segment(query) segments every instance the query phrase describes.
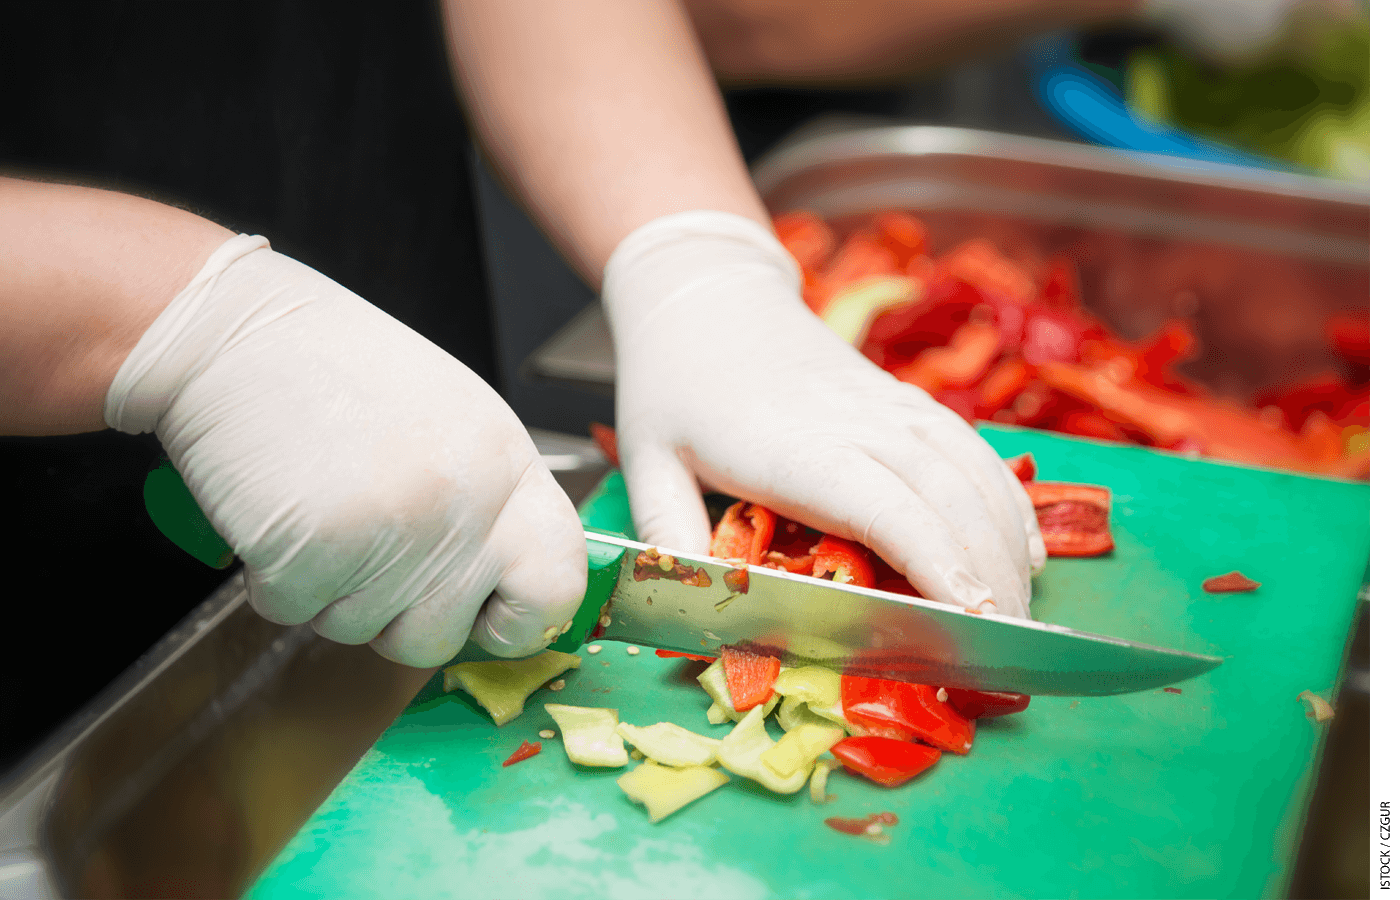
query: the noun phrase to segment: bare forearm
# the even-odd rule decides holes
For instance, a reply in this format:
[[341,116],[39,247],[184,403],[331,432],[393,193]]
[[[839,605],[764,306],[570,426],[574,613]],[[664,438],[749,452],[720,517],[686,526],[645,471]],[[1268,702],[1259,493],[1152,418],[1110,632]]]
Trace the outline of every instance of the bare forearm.
[[57,434],[104,429],[102,410],[106,391],[119,367],[149,325],[198,270],[208,255],[232,233],[191,213],[120,193],[0,177],[0,366],[0,434]]
[[489,0],[444,0],[444,21],[456,76],[486,150],[573,264],[596,287],[611,251],[632,230],[661,215],[699,208],[732,212],[767,223],[767,215],[749,179],[713,79],[678,0],[538,0],[534,2],[493,2]]
[[840,84],[887,81],[957,62],[988,49],[1011,46],[1015,41],[1047,30],[1108,23],[1129,18],[1142,6],[1139,0],[849,0],[685,0],[710,63],[722,80],[735,83]]

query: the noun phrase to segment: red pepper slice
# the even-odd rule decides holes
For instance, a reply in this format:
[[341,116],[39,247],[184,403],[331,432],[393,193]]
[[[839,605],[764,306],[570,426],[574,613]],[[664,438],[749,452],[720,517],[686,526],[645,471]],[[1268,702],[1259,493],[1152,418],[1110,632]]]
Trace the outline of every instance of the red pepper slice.
[[922,352],[909,364],[892,372],[899,380],[919,386],[931,394],[946,388],[965,388],[976,383],[995,360],[1001,345],[1001,334],[996,325],[970,321],[957,328],[947,346],[930,348]]
[[875,587],[875,574],[868,549],[858,543],[831,535],[823,535],[813,551],[814,559],[812,575],[817,578],[827,578],[843,583],[866,587]]
[[1076,409],[1065,412],[1059,419],[1059,429],[1065,433],[1104,440],[1127,442],[1128,436],[1124,430],[1101,414],[1092,410]]
[[831,752],[846,768],[859,774],[878,784],[891,787],[903,784],[934,765],[942,755],[938,748],[883,737],[865,736],[845,738],[831,748]]
[[1062,257],[1057,257],[1048,264],[1045,281],[1040,294],[1043,303],[1052,309],[1075,310],[1082,308],[1080,287],[1076,268],[1072,260]]
[[984,417],[1007,407],[1026,387],[1030,382],[1031,374],[1029,366],[1017,356],[1004,360],[991,369],[978,385],[979,399],[979,410]]
[[1080,346],[1085,337],[1087,329],[1074,315],[1057,310],[1042,309],[1031,313],[1027,318],[1021,352],[1026,362],[1033,366],[1037,366],[1048,361],[1075,362],[1079,359]]
[[764,704],[771,698],[780,667],[780,659],[725,646],[720,649],[728,688],[736,711],[745,711]]
[[964,754],[971,748],[975,730],[975,722],[962,716],[950,704],[937,700],[937,689],[930,686],[843,674],[841,688],[842,711],[848,721],[857,726],[869,729],[889,727],[906,731],[919,740],[945,750]]
[[948,696],[948,703],[962,715],[970,719],[991,718],[1015,713],[1025,710],[1031,701],[1028,695],[1009,692],[991,692],[949,687],[944,689]]
[[1108,489],[1099,486],[1048,482],[1029,482],[1024,484],[1035,508],[1048,555],[1078,557],[1102,555],[1112,550],[1114,545],[1109,526],[1111,495]]
[[1238,571],[1233,571],[1226,574],[1206,579],[1202,586],[1205,591],[1215,593],[1252,592],[1260,587],[1261,583],[1248,578]]
[[941,260],[948,273],[954,278],[976,288],[988,302],[1007,300],[1024,306],[1034,302],[1037,292],[1034,283],[1021,267],[1004,255],[989,241],[980,238],[967,241],[948,252]]
[[1329,319],[1325,326],[1325,331],[1328,341],[1336,352],[1346,360],[1355,364],[1369,367],[1369,354],[1370,340],[1369,317],[1340,314]]
[[724,559],[741,559],[751,564],[762,564],[773,537],[776,524],[776,516],[771,510],[757,504],[749,504],[741,501],[730,506],[723,515],[712,536],[710,555]]
[[1039,376],[1052,386],[1099,408],[1112,420],[1129,424],[1144,431],[1158,447],[1190,446],[1209,456],[1237,461],[1314,472],[1334,472],[1334,466],[1311,459],[1295,436],[1261,421],[1256,414],[1223,401],[1181,395],[1131,379],[1125,381],[1102,369],[1050,362],[1038,367]]
[[714,663],[715,657],[692,654],[662,649],[655,649],[655,656],[662,658],[683,658],[699,662]]
[[528,740],[522,742],[519,748],[512,753],[502,764],[502,767],[508,767],[522,761],[532,757],[540,753],[543,745],[539,742],[529,742]]
[[796,211],[777,216],[773,220],[773,227],[779,240],[798,262],[809,282],[826,263],[835,249],[836,242],[833,234],[822,218],[808,211]]
[[589,425],[590,433],[594,442],[615,469],[621,466],[618,453],[616,433],[614,429],[608,426],[596,422]]
[[1004,460],[1021,482],[1029,482],[1034,480],[1036,475],[1036,467],[1033,455],[1029,452]]
[[871,825],[896,825],[900,821],[894,813],[888,812],[875,813],[859,819],[852,818],[830,817],[824,820],[825,824],[835,830],[848,835],[867,835]]
[[1274,406],[1281,412],[1287,426],[1296,431],[1301,430],[1305,421],[1313,412],[1320,411],[1334,419],[1341,419],[1369,398],[1369,388],[1351,388],[1337,373],[1329,371],[1291,384],[1284,388],[1260,392],[1254,399],[1259,407]]
[[877,215],[872,224],[881,244],[891,251],[901,269],[905,268],[913,258],[927,253],[929,248],[928,234],[923,222],[914,216],[903,212],[891,211]]

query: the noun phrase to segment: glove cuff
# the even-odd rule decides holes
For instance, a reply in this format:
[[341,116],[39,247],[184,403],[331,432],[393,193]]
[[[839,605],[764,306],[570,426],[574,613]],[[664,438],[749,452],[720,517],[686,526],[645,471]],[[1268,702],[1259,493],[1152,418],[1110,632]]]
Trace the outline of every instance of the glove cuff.
[[167,306],[146,331],[121,366],[109,387],[105,400],[104,419],[110,427],[127,433],[136,434],[154,431],[160,418],[193,372],[203,367],[199,362],[208,360],[218,347],[201,346],[189,338],[201,319],[203,309],[216,288],[220,277],[233,263],[250,253],[271,246],[265,237],[242,234],[228,240],[214,251],[194,278]]
[[800,267],[770,230],[754,220],[736,214],[709,210],[696,210],[659,217],[631,232],[612,253],[603,271],[602,303],[615,332],[620,322],[644,315],[682,290],[711,278],[726,278],[740,269],[760,270],[796,297],[802,285]]

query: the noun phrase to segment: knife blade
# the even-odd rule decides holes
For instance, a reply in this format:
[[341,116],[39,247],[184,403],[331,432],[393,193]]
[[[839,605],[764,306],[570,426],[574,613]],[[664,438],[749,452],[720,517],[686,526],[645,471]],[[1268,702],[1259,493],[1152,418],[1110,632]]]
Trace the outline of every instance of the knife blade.
[[589,530],[589,588],[575,621],[554,647],[569,652],[591,638],[617,641],[712,657],[725,645],[779,657],[787,666],[818,665],[845,673],[935,685],[1040,695],[1089,696],[1127,693],[1160,687],[1204,673],[1222,663],[1222,659],[998,614],[974,614],[958,606],[705,557],[691,557],[612,535]]

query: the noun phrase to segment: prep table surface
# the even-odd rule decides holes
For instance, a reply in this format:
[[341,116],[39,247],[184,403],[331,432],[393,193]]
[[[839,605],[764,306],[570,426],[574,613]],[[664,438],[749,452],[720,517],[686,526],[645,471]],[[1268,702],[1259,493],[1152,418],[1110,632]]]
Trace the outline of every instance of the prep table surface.
[[[1333,700],[1368,556],[1368,486],[1205,462],[1034,432],[988,427],[982,433],[1004,457],[1032,450],[1044,480],[1091,481],[1113,489],[1115,553],[1102,559],[1052,559],[1036,585],[1035,617],[1073,627],[1226,658],[1214,672],[1179,685],[1181,694],[1155,691],[1110,698],[1036,698],[1022,715],[984,723],[968,756],[945,755],[929,774],[891,791],[838,772],[829,781],[836,801],[816,808],[806,792],[779,798],[737,779],[656,826],[616,788],[617,770],[582,770],[569,763],[558,740],[546,741],[543,754],[507,769],[499,764],[522,742],[553,726],[543,702],[616,707],[623,720],[643,725],[665,720],[717,737],[728,729],[706,724],[707,697],[692,678],[700,667],[604,641],[560,691],[535,694],[522,716],[500,729],[461,692],[444,696],[435,676],[254,884],[249,896],[792,897],[1121,897],[1280,896],[1285,891],[1327,729],[1306,718],[1296,695],[1305,688]],[[591,526],[620,529],[629,523],[620,478],[614,473],[580,512]],[[883,810],[900,816],[886,847],[823,826],[826,816],[861,816]],[[1206,594],[1200,581],[1237,568],[1264,584],[1253,594]]]

